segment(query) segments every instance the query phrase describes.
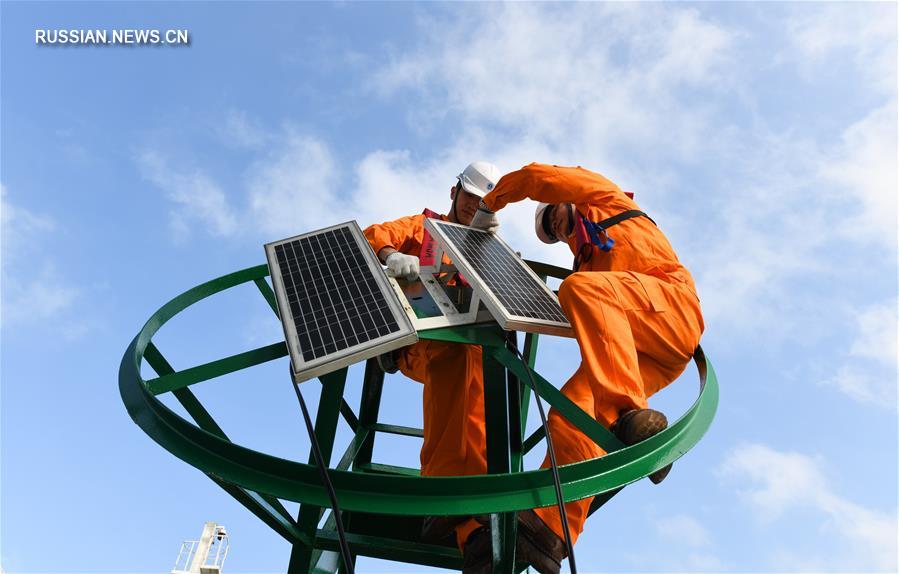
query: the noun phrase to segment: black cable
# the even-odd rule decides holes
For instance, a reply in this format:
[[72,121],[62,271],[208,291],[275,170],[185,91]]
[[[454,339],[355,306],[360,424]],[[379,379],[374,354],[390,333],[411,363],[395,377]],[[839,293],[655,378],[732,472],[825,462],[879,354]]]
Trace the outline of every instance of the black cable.
[[321,475],[322,479],[330,498],[332,511],[335,517],[344,567],[349,574],[354,574],[354,568],[342,521],[340,510],[334,489],[329,477],[311,420],[306,405],[299,388],[298,384],[292,383],[294,387],[301,407],[305,422],[306,427],[312,444],[314,456]]
[[555,490],[563,529],[565,542],[567,547],[569,565],[571,574],[577,574],[576,563],[569,531],[568,523],[555,454],[549,427],[539,394],[529,366],[521,352],[517,347],[512,347],[524,366],[531,386],[541,419],[545,433],[548,451],[550,458]]

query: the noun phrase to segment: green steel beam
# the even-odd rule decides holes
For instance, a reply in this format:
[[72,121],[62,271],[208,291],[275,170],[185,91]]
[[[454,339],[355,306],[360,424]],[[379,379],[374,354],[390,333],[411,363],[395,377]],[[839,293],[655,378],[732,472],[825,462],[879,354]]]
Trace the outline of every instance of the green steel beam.
[[[260,265],[224,276],[198,286],[174,298],[153,314],[126,350],[119,371],[119,390],[130,416],[150,437],[179,458],[200,469],[246,489],[281,499],[327,506],[327,495],[321,487],[318,472],[313,466],[268,455],[231,443],[188,422],[162,404],[148,389],[140,374],[140,366],[152,337],[164,323],[194,303],[218,292],[268,275],[267,265]],[[555,504],[555,494],[550,470],[479,476],[418,478],[334,470],[330,473],[342,507],[351,511],[405,515],[439,515],[505,512]],[[695,403],[667,429],[645,441],[599,458],[560,467],[560,474],[566,502],[610,491],[642,478],[676,460],[700,440],[711,424],[718,403],[718,386],[714,371],[700,350],[694,358],[700,373],[700,393]],[[458,342],[474,341],[489,347],[502,347],[502,337],[488,329],[475,329],[457,336]],[[589,426],[578,420],[572,421],[596,440],[599,424],[591,419]],[[518,360],[503,356],[504,349],[499,348],[497,354],[513,370],[523,367]],[[552,387],[540,377],[535,377],[539,385]],[[515,376],[522,377],[526,371],[518,370]]]
[[523,443],[523,451],[525,454],[529,452],[538,444],[544,439],[545,435],[545,430],[542,426],[536,429]]
[[[421,544],[421,543],[364,535],[347,533],[346,538],[351,550],[361,555],[379,559],[460,570],[462,565],[462,558],[458,550],[453,547]],[[315,546],[330,551],[339,551],[339,540],[336,532],[327,530],[319,530],[315,539]]]
[[[174,390],[175,397],[201,428],[224,439],[229,440],[225,433],[191,391],[187,388]],[[149,342],[145,354],[145,359],[158,376],[172,375],[175,371],[154,344]]]
[[272,289],[264,277],[256,277],[253,281],[277,317],[280,317],[277,306],[276,298]]
[[[512,458],[517,451],[520,457],[521,449],[520,421],[518,419],[520,412],[518,382],[513,374],[505,369],[490,353],[498,348],[490,349],[482,346],[487,460],[487,472],[491,474],[502,474],[506,475],[512,471]],[[491,528],[492,574],[513,574],[514,568],[517,525],[515,512],[495,513],[490,515]],[[503,333],[506,345],[513,344],[514,334]]]
[[490,353],[490,349],[483,348],[483,374],[485,413],[487,472],[491,474],[507,473],[510,471],[507,393],[505,371],[502,366]]
[[507,513],[496,513],[491,515],[490,529],[492,541],[492,574],[515,574],[515,565],[517,534],[517,513],[512,511]]
[[[337,371],[319,377],[322,387],[314,427],[314,433],[317,438],[324,465],[330,466],[340,406],[345,386],[348,369],[345,367]],[[310,538],[314,536],[325,506],[330,506],[330,498],[326,505],[302,502],[296,522],[300,530]],[[315,563],[310,545],[299,543],[293,545],[288,568],[288,574],[307,574]],[[311,447],[307,463],[314,468],[316,463]]]
[[530,260],[524,260],[524,263],[528,265],[538,276],[545,280],[546,277],[552,277],[564,280],[566,278],[574,272],[572,270],[563,268],[549,264]]
[[[531,392],[530,381],[522,381],[521,389],[520,402],[521,413],[520,417],[521,423],[520,431],[522,438],[525,434],[530,404]],[[533,371],[535,367],[539,339],[539,335],[535,333],[526,333],[523,354],[527,363],[529,368]],[[523,456],[528,453],[530,449],[525,441],[522,445],[522,465],[523,463]],[[520,463],[519,470],[523,469]]]
[[420,470],[412,468],[398,466],[385,464],[373,463],[367,463],[363,464],[357,465],[357,469],[363,472],[386,475],[391,475],[412,477],[416,477],[420,476]]
[[282,516],[275,507],[271,506],[266,498],[256,493],[228,483],[213,475],[208,475],[212,480],[260,519],[291,544],[301,544],[309,546],[312,542],[311,537],[299,530],[291,518]]
[[[363,377],[363,384],[359,412],[359,424],[361,429],[370,430],[378,420],[380,404],[383,389],[384,373],[377,364],[377,360],[375,358],[367,360]],[[363,464],[372,462],[374,443],[376,436],[376,432],[369,432],[365,441],[354,458],[354,464]]]
[[[309,574],[336,574],[342,563],[341,553],[324,550],[313,546],[312,557],[311,561],[313,566]],[[326,520],[321,529],[317,532],[316,536],[323,531],[336,531],[336,522],[334,513],[330,512]]]
[[359,422],[357,417],[352,409],[343,398],[340,399],[339,412],[345,421],[354,433],[359,429]]
[[572,269],[567,269],[538,261],[532,261],[529,259],[525,259],[524,261],[526,265],[544,280],[548,277],[554,277],[557,279],[564,279],[573,273]]
[[351,467],[368,439],[370,432],[369,430],[360,428],[356,432],[354,436],[337,465],[335,467],[336,470],[346,470]]
[[385,432],[383,433],[412,437],[423,438],[423,429],[404,426],[379,423],[376,423],[370,426],[372,430],[378,432]]
[[[551,384],[535,372],[530,372],[541,397],[552,405],[554,409],[605,450],[610,453],[624,448],[624,444],[607,429],[586,413]],[[515,372],[520,378],[527,376],[527,368],[515,355],[504,349],[492,349],[491,352],[496,359],[507,368]]]
[[270,345],[179,371],[146,381],[149,391],[156,395],[182,388],[253,366],[287,356],[288,352],[286,344],[282,341]]
[[[210,478],[280,534],[292,541],[296,539],[295,525],[292,518],[287,510],[279,500],[271,496],[258,494],[227,483],[212,475],[207,473]],[[215,421],[211,415],[188,388],[176,389],[173,394],[198,425],[202,429],[230,442],[224,431]],[[148,363],[159,376],[175,373],[174,369],[154,344],[149,341],[145,355]],[[234,493],[240,490],[240,496]]]
[[[523,395],[523,388],[527,387],[528,383],[520,380],[513,372],[506,370],[506,380],[508,403],[508,420],[510,463],[510,472],[520,472],[523,468],[523,429],[526,423],[527,409],[523,409],[522,401]],[[508,347],[518,349],[517,332],[507,332],[506,335]]]

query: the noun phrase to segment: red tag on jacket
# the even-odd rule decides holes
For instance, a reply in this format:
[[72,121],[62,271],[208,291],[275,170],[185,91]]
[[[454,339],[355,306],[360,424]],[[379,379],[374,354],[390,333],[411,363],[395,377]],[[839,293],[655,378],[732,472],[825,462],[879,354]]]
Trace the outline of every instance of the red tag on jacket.
[[[425,228],[419,258],[421,266],[432,266],[435,262],[436,242]],[[423,212],[426,218],[440,219],[440,214],[426,208]]]
[[[419,258],[420,266],[431,266],[435,264],[436,246],[436,242],[425,228]],[[463,274],[457,272],[450,282],[460,284],[467,287],[468,283],[462,275]],[[427,218],[441,219],[441,215],[426,208],[422,213]]]
[[579,213],[575,211],[575,226],[576,248],[574,261],[572,267],[573,271],[577,271],[582,263],[588,261],[592,258],[593,244],[586,229],[583,216]]

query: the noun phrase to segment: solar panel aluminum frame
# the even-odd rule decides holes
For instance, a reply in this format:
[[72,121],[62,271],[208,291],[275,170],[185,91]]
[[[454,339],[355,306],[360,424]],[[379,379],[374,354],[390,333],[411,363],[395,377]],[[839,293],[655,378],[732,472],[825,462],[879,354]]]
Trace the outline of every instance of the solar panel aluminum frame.
[[[397,295],[356,221],[353,220],[266,244],[264,246],[279,312],[291,361],[291,372],[294,383],[299,383],[396,349],[416,343],[418,339],[417,333],[409,318],[409,311]],[[286,296],[286,290],[275,250],[276,245],[286,244],[301,239],[335,230],[345,226],[352,236],[389,307],[393,316],[400,328],[398,332],[382,336],[343,350],[308,361],[304,360],[299,345],[296,327],[291,312],[281,313],[282,309],[290,309]]]
[[[425,219],[425,226],[438,243],[434,261],[440,261],[445,252],[466,278],[475,290],[475,295],[480,298],[499,324],[505,330],[510,330],[546,334],[573,338],[574,334],[569,322],[563,323],[514,315],[506,308],[487,286],[470,261],[465,258],[447,235],[442,232],[441,226],[454,226],[485,234],[489,232],[450,222]],[[527,274],[553,299],[558,302],[557,296],[549,287],[497,234],[492,233],[493,238],[518,261]]]

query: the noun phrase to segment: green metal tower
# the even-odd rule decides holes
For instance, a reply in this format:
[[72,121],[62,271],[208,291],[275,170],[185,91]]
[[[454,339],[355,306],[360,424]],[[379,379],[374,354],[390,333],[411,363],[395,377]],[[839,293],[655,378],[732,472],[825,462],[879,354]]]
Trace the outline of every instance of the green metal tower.
[[[626,448],[618,439],[533,370],[537,354],[538,334],[525,335],[523,351],[528,367],[507,347],[515,342],[515,333],[504,332],[494,323],[419,330],[419,338],[479,345],[483,348],[488,475],[451,477],[419,477],[419,470],[379,464],[372,459],[374,442],[380,432],[421,438],[422,430],[378,422],[384,375],[373,359],[366,362],[359,408],[355,412],[343,397],[348,368],[319,377],[322,388],[314,428],[325,459],[332,460],[337,427],[341,417],[351,429],[354,437],[329,472],[342,510],[352,555],[454,569],[463,567],[458,548],[421,543],[419,536],[422,516],[491,514],[495,573],[518,573],[526,567],[515,562],[516,511],[557,504],[551,470],[523,471],[522,458],[544,438],[542,429],[524,437],[531,388],[525,382],[529,367],[540,396],[607,452],[606,456],[558,468],[566,502],[594,496],[591,514],[623,488],[676,460],[694,446],[709,428],[717,408],[718,388],[714,371],[700,348],[693,357],[699,371],[700,391],[696,402],[669,428],[647,440]],[[288,573],[337,573],[339,543],[332,515],[318,528],[329,501],[310,453],[308,464],[279,458],[234,444],[190,389],[192,385],[289,355],[284,341],[175,372],[153,342],[153,336],[167,321],[196,302],[239,285],[253,282],[277,316],[275,297],[267,280],[269,266],[259,265],[206,282],[172,299],[153,314],[127,348],[119,370],[119,391],[131,417],[151,438],[180,459],[196,467],[292,545]],[[171,392],[193,419],[191,423],[165,406],[156,396]],[[570,271],[540,263],[527,262],[539,276],[563,279]],[[140,376],[143,360],[158,374],[147,381]],[[301,503],[297,517],[290,514],[281,500]]]

